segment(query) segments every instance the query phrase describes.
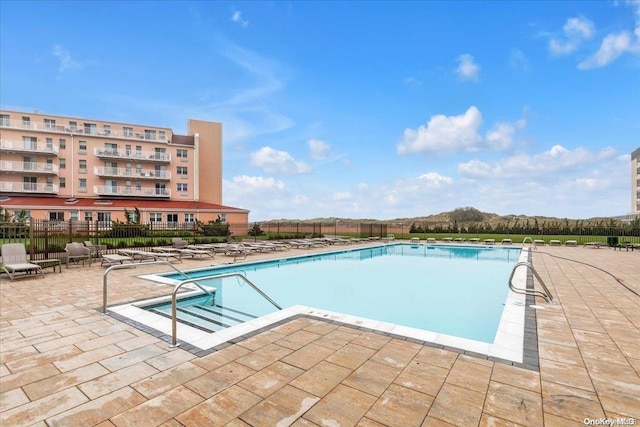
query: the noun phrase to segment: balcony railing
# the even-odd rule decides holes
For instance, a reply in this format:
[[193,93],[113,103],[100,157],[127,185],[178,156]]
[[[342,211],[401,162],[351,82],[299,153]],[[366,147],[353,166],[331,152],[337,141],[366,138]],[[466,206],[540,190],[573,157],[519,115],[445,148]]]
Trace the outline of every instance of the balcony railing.
[[147,152],[129,151],[124,151],[94,148],[94,153],[97,157],[104,158],[108,158],[141,161],[163,162],[167,163],[171,161],[171,154],[146,151]]
[[145,188],[139,188],[124,186],[94,186],[93,190],[96,195],[105,196],[139,197],[166,198],[171,197],[171,190],[167,189]]
[[9,120],[5,119],[0,121],[0,127],[34,131],[40,131],[79,135],[92,135],[111,138],[163,142],[167,141],[166,135],[153,134],[153,133],[122,131],[103,129],[78,127],[74,128],[67,126],[38,122],[25,122],[21,120]]
[[5,192],[35,193],[58,194],[59,190],[58,185],[42,183],[7,182],[2,181],[0,184],[0,191]]
[[0,139],[0,151],[30,152],[35,153],[41,153],[53,155],[58,155],[59,151],[58,145],[39,142],[24,141],[14,140]]
[[140,170],[128,168],[98,167],[94,167],[94,172],[97,176],[112,177],[116,177],[128,179],[133,179],[137,180],[141,179],[150,180],[171,180],[171,172],[167,171],[145,170]]
[[7,172],[23,172],[32,173],[55,174],[59,173],[59,166],[54,164],[39,162],[33,162],[11,161],[0,161],[0,171]]

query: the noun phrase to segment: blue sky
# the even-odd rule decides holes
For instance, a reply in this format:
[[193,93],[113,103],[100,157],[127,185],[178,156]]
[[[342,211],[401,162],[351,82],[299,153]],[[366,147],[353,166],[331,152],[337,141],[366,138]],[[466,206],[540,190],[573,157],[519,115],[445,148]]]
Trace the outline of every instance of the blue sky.
[[631,211],[631,152],[640,146],[640,1],[490,2],[41,2],[0,1],[0,103],[2,108],[171,127],[176,133],[186,133],[187,118],[222,121],[224,144],[224,203],[251,210],[250,221],[283,218],[346,217],[387,219],[427,215],[469,206],[488,212],[580,218],[626,214]]

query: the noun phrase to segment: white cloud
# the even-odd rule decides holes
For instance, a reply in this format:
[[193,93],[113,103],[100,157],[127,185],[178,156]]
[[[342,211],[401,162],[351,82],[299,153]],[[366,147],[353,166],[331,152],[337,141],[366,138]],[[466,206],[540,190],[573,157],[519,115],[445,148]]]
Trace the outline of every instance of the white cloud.
[[475,179],[493,178],[499,179],[548,178],[565,174],[569,174],[588,169],[593,166],[597,166],[603,159],[610,159],[615,157],[615,149],[607,147],[597,152],[591,152],[580,147],[573,150],[569,150],[559,144],[542,153],[534,155],[520,153],[493,163],[474,160],[458,165],[458,172],[464,177]]
[[479,77],[480,66],[474,62],[474,56],[467,54],[463,54],[458,57],[459,66],[456,69],[456,73],[461,80],[468,81],[478,81]]
[[233,11],[231,18],[231,21],[237,23],[243,27],[247,27],[250,21],[242,19],[242,15],[240,11]]
[[308,143],[310,150],[310,155],[312,159],[317,160],[324,160],[329,152],[330,148],[330,144],[318,139],[310,139]]
[[352,199],[352,196],[350,192],[342,191],[344,192],[339,192],[333,193],[332,199],[336,201],[343,201]]
[[60,73],[64,72],[68,70],[81,68],[82,64],[78,61],[72,58],[70,52],[59,45],[54,45],[52,49],[52,54],[57,58],[59,62],[59,66],[58,70]]
[[260,168],[266,172],[270,173],[291,174],[301,174],[310,173],[311,169],[305,162],[297,161],[288,153],[284,151],[276,150],[270,147],[266,146],[250,155],[251,161],[251,165]]
[[482,139],[477,132],[482,123],[482,116],[480,112],[475,106],[471,106],[464,114],[456,116],[434,115],[429,121],[426,126],[422,125],[416,130],[410,129],[405,129],[403,139],[399,144],[397,150],[399,154],[407,154],[423,152],[433,152],[439,154],[452,153],[477,150]]
[[[631,52],[637,49],[631,35],[625,31],[617,34],[609,34],[604,38],[598,51],[588,58],[578,64],[578,69],[583,70],[602,67],[605,66],[614,61],[624,53],[627,52]],[[634,41],[637,45],[638,41]]]
[[527,71],[530,68],[528,60],[522,51],[514,48],[510,53],[510,59],[509,57],[510,66],[515,69],[519,69]]
[[416,130],[409,128],[405,129],[402,141],[398,144],[397,151],[399,155],[426,152],[437,154],[453,154],[463,152],[474,152],[487,149],[495,151],[503,151],[513,148],[516,131],[523,129],[526,125],[526,119],[522,118],[513,123],[501,122],[496,123],[486,134],[484,138],[478,133],[482,122],[482,114],[475,106],[471,106],[464,114],[455,116],[436,115],[430,118],[426,126],[422,125]]
[[593,37],[595,29],[593,22],[586,18],[582,17],[576,17],[572,18],[569,18],[563,27],[564,37],[561,41],[553,37],[549,42],[549,49],[552,54],[558,56],[562,56],[567,55],[577,50],[584,40],[588,40]]
[[410,76],[405,78],[404,81],[405,84],[410,85],[421,86],[422,84],[421,80],[418,79],[414,77]]
[[274,193],[282,193],[286,191],[286,187],[283,181],[274,179],[273,177],[268,177],[242,175],[233,177],[233,181],[225,181],[225,193],[230,192],[236,194],[252,194],[264,192]]

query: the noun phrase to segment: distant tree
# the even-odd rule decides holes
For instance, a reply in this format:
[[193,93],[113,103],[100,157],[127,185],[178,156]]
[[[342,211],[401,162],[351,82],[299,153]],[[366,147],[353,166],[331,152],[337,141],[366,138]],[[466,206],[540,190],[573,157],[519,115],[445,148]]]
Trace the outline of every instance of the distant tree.
[[485,216],[481,211],[472,207],[466,207],[464,208],[458,208],[453,211],[449,214],[450,219],[456,222],[480,222],[484,220]]

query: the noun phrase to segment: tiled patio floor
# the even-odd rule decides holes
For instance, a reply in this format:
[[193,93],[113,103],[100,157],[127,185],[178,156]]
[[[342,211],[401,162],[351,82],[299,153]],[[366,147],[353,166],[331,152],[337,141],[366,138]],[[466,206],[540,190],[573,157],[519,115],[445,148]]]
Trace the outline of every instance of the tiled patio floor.
[[[403,426],[584,425],[585,418],[633,418],[640,424],[640,298],[606,273],[580,262],[606,270],[640,295],[640,252],[564,247],[545,247],[533,252],[533,264],[560,303],[537,311],[539,372],[440,349],[309,317],[299,317],[200,358],[185,351],[97,311],[102,302],[102,274],[105,269],[97,266],[64,268],[62,274],[49,272],[44,279],[28,278],[12,282],[2,275],[0,287],[0,425],[5,426],[272,426]],[[166,268],[113,271],[110,282],[109,305],[167,294],[167,287],[141,280],[133,276]],[[188,260],[180,268],[202,267],[211,262]]]

